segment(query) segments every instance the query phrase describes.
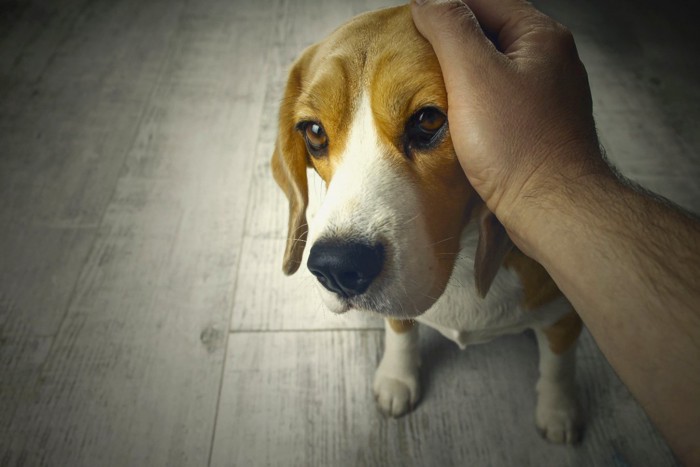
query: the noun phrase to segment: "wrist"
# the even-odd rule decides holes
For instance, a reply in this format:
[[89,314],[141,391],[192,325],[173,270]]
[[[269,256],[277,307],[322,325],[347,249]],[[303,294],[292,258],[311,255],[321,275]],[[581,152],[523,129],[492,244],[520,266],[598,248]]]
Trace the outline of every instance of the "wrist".
[[[549,256],[556,256],[564,253],[570,240],[594,234],[600,219],[601,213],[611,210],[611,200],[619,199],[627,189],[599,154],[587,168],[581,167],[576,170],[565,171],[537,180],[533,179],[525,185],[507,211],[501,213],[503,219],[497,215],[505,227],[514,243],[526,254],[542,264],[548,262]],[[558,251],[557,245],[562,245],[562,252]]]

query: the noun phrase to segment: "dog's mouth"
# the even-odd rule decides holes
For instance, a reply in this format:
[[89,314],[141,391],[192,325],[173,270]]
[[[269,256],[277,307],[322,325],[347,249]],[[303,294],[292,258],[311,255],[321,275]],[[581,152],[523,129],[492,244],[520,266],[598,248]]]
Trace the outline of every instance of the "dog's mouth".
[[[311,265],[309,268],[321,287],[320,292],[323,302],[330,311],[337,314],[343,314],[351,309],[399,319],[408,319],[417,317],[428,309],[436,300],[428,292],[434,285],[435,278],[429,275],[418,280],[403,277],[390,256],[385,258],[380,271],[372,280],[367,281],[367,275],[357,273],[326,275],[320,273],[315,262],[310,260]],[[350,284],[341,283],[346,279]],[[356,288],[355,282],[360,282]]]
[[321,287],[321,297],[327,308],[333,313],[341,314],[353,309],[399,319],[415,318],[427,310],[435,303],[443,288],[438,287],[439,278],[435,273],[435,258],[427,254],[428,248],[409,248],[406,244],[417,243],[392,241],[381,235],[369,239],[358,236],[349,236],[344,238],[332,237],[321,237],[314,242],[308,257],[307,266]]
[[322,296],[324,303],[331,312],[338,314],[342,314],[352,310],[377,314],[386,317],[390,317],[404,319],[413,318],[425,311],[413,308],[406,303],[396,302],[394,298],[380,293],[373,293],[369,292],[362,295],[349,298],[332,293],[324,292]]

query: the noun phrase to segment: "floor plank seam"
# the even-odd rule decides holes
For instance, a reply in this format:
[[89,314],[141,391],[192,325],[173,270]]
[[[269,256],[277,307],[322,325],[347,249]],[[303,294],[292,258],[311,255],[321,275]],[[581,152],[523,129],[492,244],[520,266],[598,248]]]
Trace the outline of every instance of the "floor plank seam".
[[[60,319],[54,338],[51,343],[47,355],[52,356],[57,338],[63,330],[69,313],[74,304],[76,291],[84,278],[84,271],[92,256],[98,243],[100,230],[103,226],[108,209],[114,199],[121,178],[117,178],[99,219],[96,224],[96,234],[80,268],[80,273],[77,278],[68,297],[65,308]],[[144,101],[136,124],[126,150],[122,152],[120,171],[121,174],[127,162],[128,155],[132,151],[143,121],[156,92],[163,80],[166,68],[166,65],[171,58],[171,49],[169,45],[168,53],[164,55],[159,65],[158,76],[148,96]],[[39,369],[40,374],[44,372],[50,358],[46,358],[42,363]],[[167,43],[171,43],[174,33],[171,33]]]
[[259,334],[282,333],[286,334],[301,333],[315,333],[338,332],[382,332],[385,330],[381,327],[371,328],[363,328],[359,327],[353,328],[344,328],[340,327],[338,328],[327,328],[305,329],[301,328],[285,329],[245,330],[230,330],[228,335],[237,334]]
[[[213,422],[213,426],[207,463],[207,466],[211,466],[214,453],[217,429],[219,418],[220,407],[223,390],[228,359],[229,340],[235,307],[235,299],[238,288],[241,258],[244,255],[240,254],[235,262],[234,273],[231,296],[232,300],[231,306],[228,312],[229,317],[226,328],[230,331],[225,334],[223,346],[224,353],[219,380],[219,386],[217,394],[216,407]],[[243,226],[247,225],[247,223],[251,209],[251,203],[253,187],[253,178],[251,175],[246,192],[248,200],[243,218]],[[266,82],[264,91],[260,103],[260,118],[263,118],[265,104],[269,87]],[[259,124],[256,133],[255,153],[257,153],[257,149],[260,144],[261,133]],[[244,227],[240,234],[241,245],[246,232]],[[269,34],[263,48],[270,49],[268,46],[270,39]],[[269,57],[265,62],[265,69],[269,68]],[[264,73],[265,76],[271,76],[271,73]],[[269,51],[268,57],[273,52]]]

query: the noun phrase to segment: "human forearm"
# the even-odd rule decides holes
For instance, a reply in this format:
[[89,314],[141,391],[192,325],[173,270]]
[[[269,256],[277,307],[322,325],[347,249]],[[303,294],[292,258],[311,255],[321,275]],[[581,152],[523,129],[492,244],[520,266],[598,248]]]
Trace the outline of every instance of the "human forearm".
[[455,151],[469,181],[522,250],[543,264],[580,314],[606,356],[660,428],[680,458],[690,465],[700,465],[700,452],[695,444],[700,434],[700,238],[698,222],[659,201],[620,183],[604,162],[598,147],[587,75],[570,32],[523,0],[413,1],[414,24],[434,48],[441,67],[448,96],[450,134]]
[[577,310],[609,361],[664,434],[678,455],[689,465],[700,462],[697,437],[700,432],[700,343],[697,339],[700,331],[700,222],[664,202],[620,182],[613,177],[596,176],[578,179],[547,195],[530,199],[531,208],[522,209],[531,222],[516,227],[519,233],[513,235],[526,252],[542,263]]

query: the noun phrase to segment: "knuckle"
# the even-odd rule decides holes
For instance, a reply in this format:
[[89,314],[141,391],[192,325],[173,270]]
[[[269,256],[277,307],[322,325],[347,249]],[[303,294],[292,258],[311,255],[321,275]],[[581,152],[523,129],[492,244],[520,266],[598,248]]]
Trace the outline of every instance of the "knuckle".
[[570,55],[577,54],[576,49],[574,35],[568,28],[558,23],[554,22],[552,26],[552,31],[551,33],[559,52],[565,55]]
[[466,26],[469,27],[478,24],[476,18],[471,10],[461,1],[455,0],[448,1],[439,3],[434,6],[436,10],[436,16],[442,20],[441,24],[446,26],[451,25],[457,29],[460,30]]

